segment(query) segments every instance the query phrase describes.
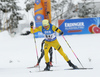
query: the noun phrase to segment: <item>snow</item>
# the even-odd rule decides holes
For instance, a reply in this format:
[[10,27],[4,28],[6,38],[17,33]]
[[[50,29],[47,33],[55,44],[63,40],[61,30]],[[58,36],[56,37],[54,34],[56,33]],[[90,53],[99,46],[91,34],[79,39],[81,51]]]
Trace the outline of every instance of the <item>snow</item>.
[[93,1],[96,2],[100,2],[100,0],[73,0],[71,1],[75,4],[82,3],[85,1],[91,1],[89,2]]
[[[64,36],[72,48],[75,53],[78,57],[84,67],[93,68],[92,70],[63,70],[70,68],[66,62],[60,54],[55,50],[53,50],[53,63],[54,67],[50,67],[52,68],[50,69],[55,71],[42,72],[38,72],[39,70],[39,68],[27,69],[27,67],[33,66],[36,64],[37,60],[35,48],[34,39],[32,34],[31,34],[27,36],[20,36],[18,33],[14,38],[10,37],[7,31],[5,31],[0,33],[0,77],[56,77],[76,77],[99,77],[100,68],[99,63],[100,65],[100,55],[99,57],[100,49],[99,50],[100,43],[100,34],[94,34],[76,35],[68,35]],[[63,49],[65,53],[66,53],[73,63],[79,67],[81,67],[80,63],[78,61],[74,55],[71,50],[68,46],[65,41],[62,37],[63,36],[58,36],[57,38]],[[38,55],[39,57],[41,53],[40,51],[41,47],[41,43],[44,38],[37,38],[36,41],[38,51]],[[40,70],[43,70],[45,67],[45,62],[44,57],[41,61],[40,66]]]
[[[89,68],[94,68],[91,70],[63,70],[70,68],[67,63],[59,53],[55,50],[53,50],[53,65],[55,66],[50,69],[55,71],[42,72],[38,72],[39,70],[39,68],[27,69],[27,67],[34,66],[37,62],[37,57],[35,47],[34,39],[32,34],[31,34],[27,36],[22,36],[18,34],[14,37],[10,37],[9,33],[6,31],[0,33],[0,77],[56,77],[54,76],[59,77],[99,77],[100,68],[99,63],[100,65],[100,55],[99,57],[100,49],[100,34],[94,34],[76,35],[68,35],[64,36],[77,56],[81,62],[83,66]],[[57,37],[57,38],[62,47],[64,51],[68,56],[73,63],[79,67],[82,67],[74,55],[71,50],[68,46],[64,39],[60,36]],[[23,24],[29,24],[29,23],[32,19],[33,21],[31,11],[27,12],[29,13],[26,13],[24,11],[20,13],[25,13],[26,17],[27,21],[27,23],[20,21],[22,25]],[[41,43],[44,38],[36,38],[36,42],[38,51],[38,55],[39,57],[41,53],[40,51],[41,47]],[[41,61],[40,66],[40,70],[43,70],[45,67],[45,62],[44,57]],[[19,4],[22,8],[23,10],[25,7],[26,6],[22,3],[26,0],[19,0],[20,2]],[[78,0],[73,0],[76,4],[80,1]],[[25,28],[22,32],[24,32],[29,29],[27,28]]]

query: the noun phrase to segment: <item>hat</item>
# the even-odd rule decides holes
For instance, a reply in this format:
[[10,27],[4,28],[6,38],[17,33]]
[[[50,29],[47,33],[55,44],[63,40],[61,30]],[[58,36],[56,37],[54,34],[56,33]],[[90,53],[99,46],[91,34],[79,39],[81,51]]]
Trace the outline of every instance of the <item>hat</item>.
[[45,26],[49,25],[49,20],[45,19],[42,21],[42,25]]

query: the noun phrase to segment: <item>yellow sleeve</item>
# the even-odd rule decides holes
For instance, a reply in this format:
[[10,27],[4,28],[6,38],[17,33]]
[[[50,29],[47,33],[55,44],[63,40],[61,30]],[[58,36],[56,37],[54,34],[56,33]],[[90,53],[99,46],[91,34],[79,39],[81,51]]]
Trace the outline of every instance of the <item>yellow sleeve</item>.
[[33,28],[30,29],[30,32],[33,33],[40,32],[38,31],[42,32],[42,26],[40,26],[38,27],[33,30]]
[[52,28],[52,29],[55,33],[55,30],[58,34],[59,33],[62,31],[60,29],[53,25]]

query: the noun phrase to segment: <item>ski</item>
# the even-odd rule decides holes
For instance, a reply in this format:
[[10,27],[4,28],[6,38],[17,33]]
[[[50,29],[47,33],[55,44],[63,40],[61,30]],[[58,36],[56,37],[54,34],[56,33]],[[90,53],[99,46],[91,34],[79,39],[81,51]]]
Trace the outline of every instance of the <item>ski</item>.
[[41,70],[37,72],[49,72],[54,70],[46,70],[48,71],[44,70]]
[[[40,70],[38,71],[34,71],[37,72],[46,72],[55,71],[53,70],[44,71],[46,70]],[[31,73],[32,73],[32,71],[28,71]]]
[[[26,67],[29,69],[34,68],[38,68],[40,66],[34,66],[30,67]],[[57,67],[55,66],[49,66],[52,67]]]
[[[63,69],[66,70],[92,70],[94,68],[79,68],[77,69],[69,68],[67,69]],[[50,70],[46,71],[44,70],[41,70],[37,71],[34,72],[46,72],[59,71],[63,71],[61,70]],[[28,71],[31,73],[32,73],[32,71]]]
[[28,69],[40,67],[38,66],[34,66],[30,67],[27,67]]
[[76,69],[71,68],[67,69],[63,69],[66,70],[90,70],[94,68],[80,68]]

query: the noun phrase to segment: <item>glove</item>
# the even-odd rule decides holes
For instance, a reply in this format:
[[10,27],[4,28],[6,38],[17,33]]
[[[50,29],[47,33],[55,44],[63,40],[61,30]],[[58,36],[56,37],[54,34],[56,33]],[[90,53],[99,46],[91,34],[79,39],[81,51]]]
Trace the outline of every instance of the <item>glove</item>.
[[30,24],[31,28],[32,28],[34,24],[32,20]]
[[41,53],[42,52],[45,50],[41,49]]
[[30,31],[25,32],[27,33],[23,33],[20,35],[29,35],[30,33]]
[[62,31],[58,34],[63,35],[64,33]]
[[28,35],[32,32],[29,31],[27,31],[26,34]]

